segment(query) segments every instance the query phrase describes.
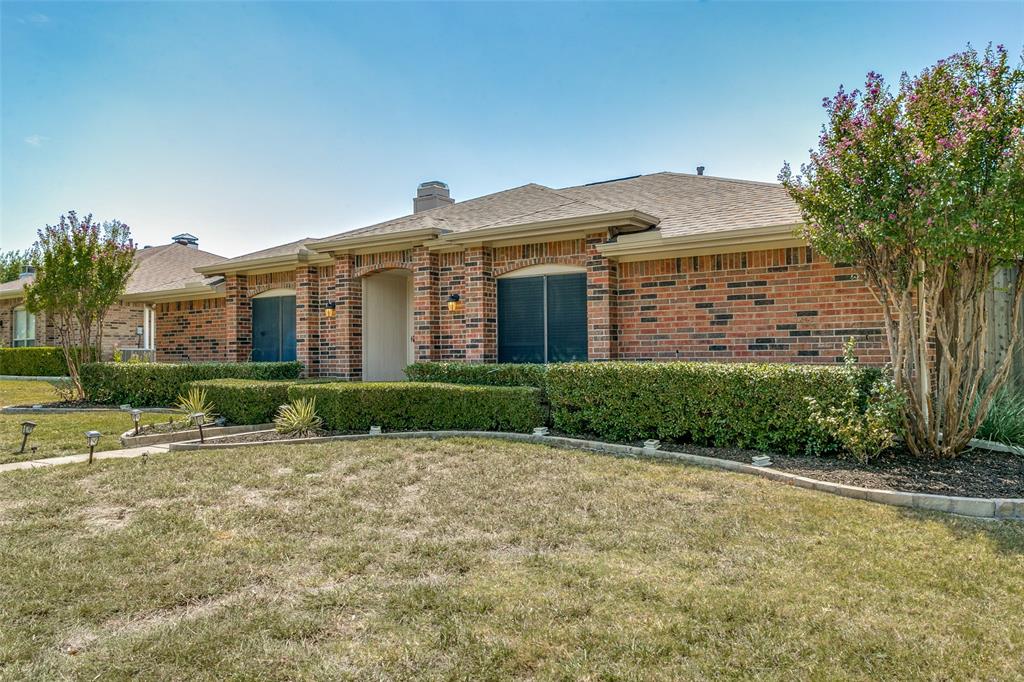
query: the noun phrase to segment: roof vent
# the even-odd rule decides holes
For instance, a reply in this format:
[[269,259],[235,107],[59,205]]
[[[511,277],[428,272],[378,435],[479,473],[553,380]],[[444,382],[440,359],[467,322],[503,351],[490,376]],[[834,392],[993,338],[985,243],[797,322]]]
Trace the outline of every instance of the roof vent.
[[22,265],[19,275],[19,279],[25,279],[33,276],[36,272],[36,267],[29,265]]
[[450,196],[449,188],[446,183],[439,181],[429,181],[419,184],[414,201],[414,213],[418,213],[424,211],[443,206],[453,204],[454,200]]
[[183,245],[194,249],[198,249],[198,238],[188,233],[181,233],[183,234],[176,235],[172,237],[172,243]]
[[699,166],[696,168],[696,172],[698,176],[702,176],[704,175],[705,167],[703,166]]

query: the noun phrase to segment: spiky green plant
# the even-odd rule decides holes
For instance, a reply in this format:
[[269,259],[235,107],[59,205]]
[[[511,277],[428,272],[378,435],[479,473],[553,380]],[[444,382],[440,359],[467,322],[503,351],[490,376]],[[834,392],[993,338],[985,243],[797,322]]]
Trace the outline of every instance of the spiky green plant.
[[202,412],[205,416],[204,422],[212,421],[216,416],[214,405],[208,400],[206,390],[196,387],[192,387],[184,394],[179,394],[177,401],[176,407],[184,412],[186,416]]
[[300,398],[289,403],[280,406],[274,420],[276,430],[283,435],[306,437],[314,435],[321,431],[322,421],[316,411],[316,398]]
[[1003,386],[996,395],[991,407],[977,434],[977,438],[1003,443],[1009,445],[1015,445],[1024,447],[1024,382],[1015,386],[1008,384]]

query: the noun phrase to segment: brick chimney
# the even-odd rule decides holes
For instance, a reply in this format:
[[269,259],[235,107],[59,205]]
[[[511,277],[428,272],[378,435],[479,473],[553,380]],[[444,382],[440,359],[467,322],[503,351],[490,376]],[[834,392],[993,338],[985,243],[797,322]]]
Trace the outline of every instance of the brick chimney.
[[453,204],[454,200],[450,197],[449,188],[446,183],[439,181],[428,181],[421,183],[418,187],[417,192],[414,198],[414,213],[418,213],[422,211],[428,210],[442,206]]

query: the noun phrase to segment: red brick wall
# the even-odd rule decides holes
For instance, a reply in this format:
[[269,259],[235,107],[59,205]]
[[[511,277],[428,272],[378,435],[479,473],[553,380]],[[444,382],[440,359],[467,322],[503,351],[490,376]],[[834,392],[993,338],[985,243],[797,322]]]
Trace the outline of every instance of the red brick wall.
[[833,266],[807,248],[792,248],[620,264],[617,294],[618,354],[621,359],[799,362],[812,363],[841,361],[845,339],[853,335],[857,340],[857,352],[863,362],[883,364],[888,360],[880,307],[853,268]]
[[[144,324],[144,305],[132,303],[115,305],[110,308],[104,321],[103,359],[112,359],[115,349],[140,347],[143,339],[136,334],[137,327]],[[14,309],[23,303],[23,299],[10,299],[0,302],[0,347],[13,345],[14,325]],[[53,319],[48,317],[45,313],[38,313],[36,317],[36,346],[54,346],[60,344],[59,333]]]
[[228,361],[227,331],[229,324],[226,318],[225,300],[221,298],[157,304],[155,312],[156,324],[156,361],[170,362],[191,361]]

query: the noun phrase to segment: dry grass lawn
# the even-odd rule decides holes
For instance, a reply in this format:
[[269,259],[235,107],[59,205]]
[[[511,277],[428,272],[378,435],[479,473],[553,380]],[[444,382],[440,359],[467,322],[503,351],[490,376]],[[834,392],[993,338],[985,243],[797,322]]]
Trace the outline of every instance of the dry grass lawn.
[[496,441],[455,439],[364,442],[187,453],[5,474],[0,480],[0,677],[7,679],[467,679],[1020,679],[1024,648],[1024,523],[985,523],[897,509],[786,487],[754,477]]

